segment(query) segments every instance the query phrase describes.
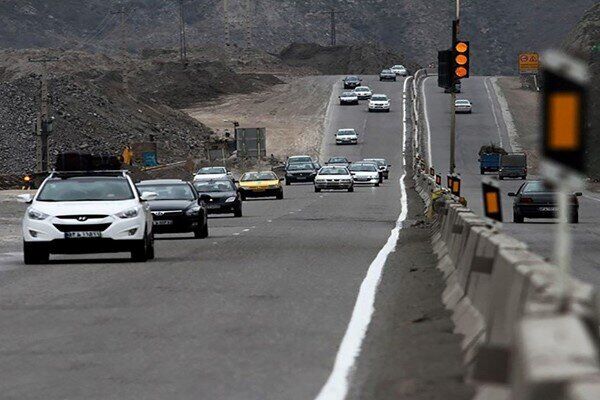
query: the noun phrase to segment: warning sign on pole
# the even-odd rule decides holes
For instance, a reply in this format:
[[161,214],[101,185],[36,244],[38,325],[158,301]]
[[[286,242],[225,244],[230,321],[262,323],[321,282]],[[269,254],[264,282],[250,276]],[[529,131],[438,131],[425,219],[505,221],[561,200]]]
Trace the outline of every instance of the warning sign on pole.
[[534,52],[521,52],[518,59],[519,71],[520,74],[537,74],[539,70],[540,64],[540,57],[538,53]]

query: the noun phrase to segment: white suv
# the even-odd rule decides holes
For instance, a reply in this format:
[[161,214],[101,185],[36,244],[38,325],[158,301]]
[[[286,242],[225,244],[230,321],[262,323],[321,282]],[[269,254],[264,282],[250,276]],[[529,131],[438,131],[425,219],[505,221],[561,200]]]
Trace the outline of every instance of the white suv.
[[139,194],[131,179],[125,171],[99,171],[95,172],[53,172],[42,184],[35,196],[24,194],[17,197],[19,201],[30,205],[26,211],[22,225],[24,245],[24,264],[38,264],[48,262],[50,254],[75,254],[117,252],[130,252],[133,260],[142,262],[154,258],[154,239],[152,227],[152,218],[147,201],[156,199],[157,193],[147,192]]

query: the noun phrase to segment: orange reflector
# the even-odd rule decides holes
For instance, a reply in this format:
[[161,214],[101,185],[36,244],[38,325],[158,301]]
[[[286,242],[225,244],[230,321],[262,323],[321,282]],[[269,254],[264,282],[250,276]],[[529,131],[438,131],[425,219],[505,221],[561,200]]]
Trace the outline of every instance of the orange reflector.
[[458,65],[463,65],[467,64],[468,60],[468,58],[464,55],[461,54],[456,57],[455,60]]
[[467,74],[467,69],[464,67],[459,67],[455,69],[455,75],[460,78],[462,78],[466,76]]
[[28,176],[25,176],[24,179],[25,182],[28,182],[32,179]]
[[457,193],[461,192],[460,191],[460,182],[458,180],[454,179],[452,182],[452,192]]
[[461,53],[463,53],[467,51],[468,50],[468,46],[466,43],[462,42],[458,42],[455,47],[455,50]]
[[548,113],[548,145],[551,150],[576,150],[580,147],[581,131],[580,123],[581,119],[580,111],[581,103],[581,98],[579,94],[574,92],[557,92],[550,95],[548,101],[549,106]]
[[486,204],[485,204],[487,212],[487,214],[495,214],[499,213],[499,202],[498,193],[496,192],[486,192],[485,195]]

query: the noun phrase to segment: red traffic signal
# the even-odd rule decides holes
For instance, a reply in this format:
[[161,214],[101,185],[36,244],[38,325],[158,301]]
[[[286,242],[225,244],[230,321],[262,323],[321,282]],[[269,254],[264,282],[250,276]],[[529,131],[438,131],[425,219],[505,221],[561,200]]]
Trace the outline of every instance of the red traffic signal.
[[470,75],[470,45],[469,41],[458,40],[454,44],[452,50],[452,76],[454,80],[459,79],[468,78]]

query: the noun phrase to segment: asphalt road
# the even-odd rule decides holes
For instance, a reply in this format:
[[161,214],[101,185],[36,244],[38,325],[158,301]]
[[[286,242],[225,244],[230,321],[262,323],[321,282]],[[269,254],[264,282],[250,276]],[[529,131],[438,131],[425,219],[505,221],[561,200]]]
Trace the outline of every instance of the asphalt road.
[[[489,77],[473,77],[463,81],[462,92],[456,98],[468,98],[474,102],[472,114],[458,114],[457,120],[456,166],[463,179],[462,194],[467,198],[469,207],[478,213],[482,214],[481,185],[482,177],[479,172],[478,153],[480,147],[491,142],[502,145],[507,151],[511,151],[507,130],[499,103],[492,86]],[[600,286],[600,269],[597,264],[600,257],[600,248],[597,244],[600,237],[600,197],[586,191],[580,201],[580,224],[570,225],[573,236],[572,268],[574,275],[585,281]],[[449,156],[450,96],[437,87],[436,77],[430,77],[425,81],[424,88],[426,100],[427,120],[429,121],[431,144],[431,156],[436,169],[445,175],[449,169]],[[512,219],[512,199],[506,195],[510,192],[515,192],[524,181],[518,180],[504,180],[501,184],[505,231],[527,243],[533,251],[552,260],[555,246],[555,220],[526,220],[524,224],[513,224]]]
[[[392,98],[392,113],[368,114],[365,101],[359,106],[330,106],[321,160],[337,154],[355,160],[367,157],[386,157],[393,165],[389,179],[380,188],[360,187],[354,193],[332,192],[314,193],[312,185],[285,186],[285,200],[250,200],[244,204],[244,218],[211,217],[209,239],[196,240],[184,235],[171,235],[156,242],[157,260],[137,265],[119,257],[79,258],[56,257],[48,266],[23,267],[16,247],[0,255],[0,355],[0,392],[3,399],[56,399],[75,398],[98,399],[314,399],[328,377],[352,312],[358,290],[369,266],[387,240],[400,212],[400,191],[398,180],[402,172],[402,82],[382,84],[370,77],[365,82]],[[355,127],[361,135],[358,146],[335,147],[333,132],[342,127]]]

